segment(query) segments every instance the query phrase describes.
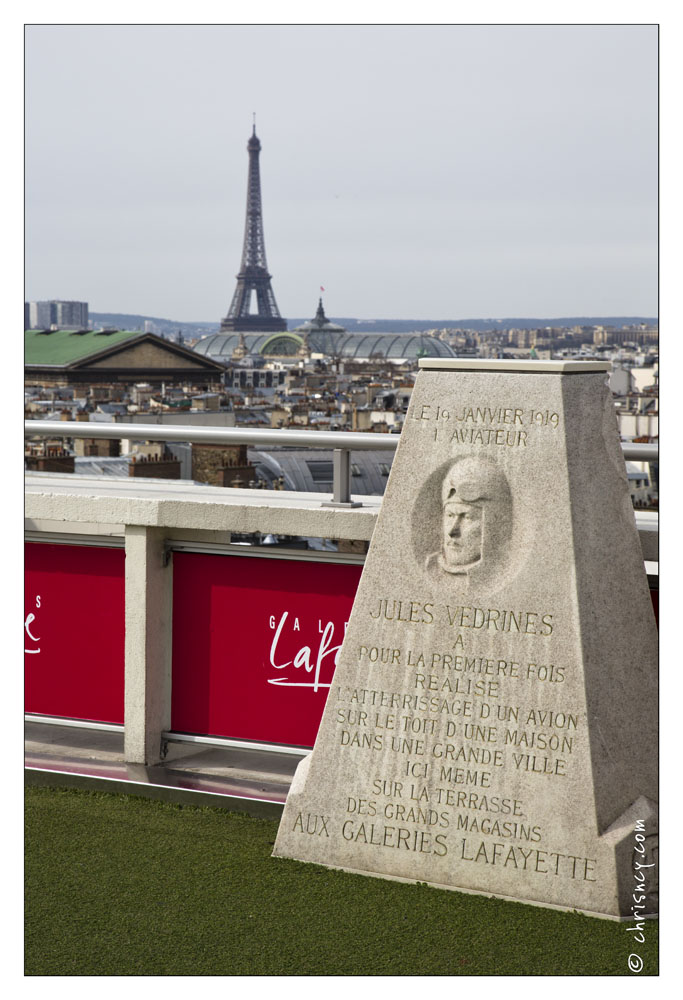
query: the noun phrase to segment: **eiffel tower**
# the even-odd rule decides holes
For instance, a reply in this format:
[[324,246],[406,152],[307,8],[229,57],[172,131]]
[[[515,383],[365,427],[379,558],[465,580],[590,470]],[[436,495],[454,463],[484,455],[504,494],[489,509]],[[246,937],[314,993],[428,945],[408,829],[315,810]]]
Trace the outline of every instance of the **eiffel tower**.
[[[287,330],[287,322],[280,315],[271,284],[271,277],[267,267],[262,217],[259,159],[261,144],[256,134],[254,122],[252,135],[248,142],[249,166],[245,231],[241,265],[233,298],[227,316],[221,320],[220,331],[274,332]],[[249,313],[253,291],[256,297],[257,313]]]

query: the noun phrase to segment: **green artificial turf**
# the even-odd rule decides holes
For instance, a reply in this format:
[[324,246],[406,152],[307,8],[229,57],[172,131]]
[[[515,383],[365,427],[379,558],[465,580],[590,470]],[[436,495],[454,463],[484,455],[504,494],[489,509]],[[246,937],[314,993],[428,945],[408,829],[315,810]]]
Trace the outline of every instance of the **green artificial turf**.
[[644,945],[635,946],[625,924],[492,899],[345,873],[270,856],[278,823],[215,809],[172,805],[129,796],[35,787],[27,789],[26,908],[26,975],[626,975],[628,955],[636,949],[645,962],[640,976],[657,974],[657,925],[647,922]]

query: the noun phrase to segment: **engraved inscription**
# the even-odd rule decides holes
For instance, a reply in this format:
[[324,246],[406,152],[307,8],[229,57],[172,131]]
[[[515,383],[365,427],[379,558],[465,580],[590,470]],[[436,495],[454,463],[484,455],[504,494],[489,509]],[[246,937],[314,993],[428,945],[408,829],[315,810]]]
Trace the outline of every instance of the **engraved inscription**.
[[478,446],[501,446],[513,448],[526,448],[529,440],[528,428],[557,430],[560,425],[560,414],[549,409],[539,410],[520,407],[486,406],[462,406],[449,408],[439,405],[423,404],[412,411],[411,420],[422,425],[431,425],[431,434],[434,441],[444,440],[453,444],[468,444]]
[[476,846],[463,837],[458,857],[476,864],[511,866],[518,870],[594,882],[596,860],[552,851],[545,851],[537,849],[526,849],[497,842],[489,843],[482,841]]
[[329,838],[330,834],[328,829],[329,817],[307,813],[299,812],[296,818],[292,829],[296,832],[307,834],[310,836],[324,836]]
[[[423,673],[414,668],[428,658],[422,654],[416,658],[412,650],[392,649],[392,655],[385,660],[403,664],[400,678],[413,686],[414,692],[366,688],[338,689],[336,716],[340,745],[378,753],[390,753],[431,760],[440,765],[440,779],[446,785],[493,789],[507,772],[523,773],[535,781],[540,777],[564,780],[570,771],[573,756],[581,742],[582,719],[576,711],[507,702],[501,683],[529,683],[523,671],[509,669],[516,661],[475,659],[465,655],[432,654],[439,673]],[[422,761],[411,760],[404,770],[407,777],[426,777],[428,771]],[[499,673],[496,679],[461,676],[465,667]],[[371,801],[378,788],[358,788],[358,799]],[[393,799],[401,798],[401,783],[391,783]],[[361,647],[360,658],[363,662],[372,647]],[[487,835],[486,830],[475,826],[475,831]]]
[[553,633],[552,614],[527,611],[519,611],[465,607],[452,607],[446,605],[448,624],[453,627],[461,628],[482,629],[506,632],[522,632],[526,634],[549,636]]
[[[515,609],[485,608],[466,605],[447,604],[438,606],[431,602],[395,599],[390,597],[379,597],[368,610],[369,617],[376,621],[420,625],[445,625],[454,629],[470,629],[484,632],[519,633],[548,637],[554,633],[553,616],[550,612]],[[389,650],[383,649],[379,658],[376,647],[361,646],[363,650],[375,649],[371,662],[377,662],[378,658],[384,663],[400,661]]]

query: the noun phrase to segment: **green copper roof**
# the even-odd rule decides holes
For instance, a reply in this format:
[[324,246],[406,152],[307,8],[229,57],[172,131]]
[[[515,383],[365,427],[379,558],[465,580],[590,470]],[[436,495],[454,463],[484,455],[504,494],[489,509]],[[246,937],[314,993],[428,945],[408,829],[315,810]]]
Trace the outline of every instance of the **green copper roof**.
[[67,365],[83,359],[136,337],[142,336],[141,331],[120,331],[104,334],[93,331],[81,333],[65,330],[54,331],[46,334],[35,330],[27,330],[25,334],[25,365]]

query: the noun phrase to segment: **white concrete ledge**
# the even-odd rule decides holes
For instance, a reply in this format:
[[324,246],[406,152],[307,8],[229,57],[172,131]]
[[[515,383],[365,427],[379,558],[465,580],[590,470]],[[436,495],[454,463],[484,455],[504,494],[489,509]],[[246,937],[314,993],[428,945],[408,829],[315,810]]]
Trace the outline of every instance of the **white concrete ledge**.
[[[138,525],[196,532],[254,532],[354,540],[371,540],[382,497],[353,495],[352,499],[362,502],[362,507],[346,509],[323,508],[320,504],[331,499],[331,494],[225,488],[194,485],[183,481],[132,479],[108,480],[96,477],[43,473],[26,476],[25,510],[26,528],[31,531],[58,531],[61,524],[65,532],[95,535],[97,525],[102,534],[122,534],[124,525]],[[635,517],[645,561],[658,562],[658,513],[649,511],[635,511]]]
[[321,504],[332,499],[332,494],[226,488],[194,485],[178,481],[133,479],[109,481],[96,477],[50,474],[39,474],[26,476],[25,517],[30,521],[116,524],[215,531],[255,532],[355,540],[370,540],[382,497],[352,496],[363,506],[349,509],[324,508]]

